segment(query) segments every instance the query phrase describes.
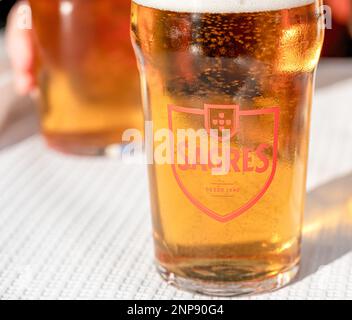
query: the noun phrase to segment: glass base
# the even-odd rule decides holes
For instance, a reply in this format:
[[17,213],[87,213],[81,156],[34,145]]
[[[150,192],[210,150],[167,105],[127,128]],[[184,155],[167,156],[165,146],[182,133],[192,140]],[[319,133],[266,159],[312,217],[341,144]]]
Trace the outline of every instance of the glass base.
[[120,156],[122,151],[123,145],[124,144],[116,143],[102,146],[98,145],[89,145],[81,143],[61,143],[52,139],[45,137],[46,142],[48,146],[52,149],[56,151],[64,154],[76,156],[91,157],[110,157],[115,158]]
[[299,264],[290,269],[267,278],[250,281],[228,282],[213,282],[187,278],[182,277],[166,270],[163,266],[157,265],[157,269],[162,278],[169,284],[174,286],[179,289],[194,293],[211,296],[222,297],[232,297],[257,294],[270,292],[281,288],[292,282],[299,272]]
[[75,147],[69,148],[67,147],[63,148],[52,145],[49,144],[49,147],[54,150],[61,153],[68,155],[76,156],[89,157],[102,157],[106,155],[106,148],[102,147]]
[[42,133],[47,144],[50,148],[62,153],[70,155],[83,156],[90,156],[94,157],[99,156],[115,156],[121,153],[120,145],[121,147],[121,141],[119,133],[104,132],[100,133],[84,134],[52,134],[45,132]]

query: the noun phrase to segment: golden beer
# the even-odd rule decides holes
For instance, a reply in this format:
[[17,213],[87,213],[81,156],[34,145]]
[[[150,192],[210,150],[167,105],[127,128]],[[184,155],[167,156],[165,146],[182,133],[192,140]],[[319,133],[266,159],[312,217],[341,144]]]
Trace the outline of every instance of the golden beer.
[[155,244],[159,271],[167,281],[188,290],[217,295],[234,295],[272,290],[287,284],[297,273],[300,260],[301,233],[305,193],[310,115],[315,73],[323,41],[321,2],[312,0],[220,1],[198,1],[134,0],[132,7],[132,37],[142,77],[143,96],[148,120],[152,120],[154,133],[166,127],[174,133],[179,129],[231,129],[231,170],[225,175],[214,175],[209,171],[215,164],[188,163],[163,165],[155,163],[149,169]]
[[130,1],[126,0],[73,0],[30,0],[33,18],[34,33],[37,46],[38,66],[37,80],[40,88],[42,125],[43,134],[51,146],[64,152],[93,155],[103,153],[107,146],[121,142],[122,133],[129,128],[143,129],[143,118],[140,99],[139,79],[129,33]]

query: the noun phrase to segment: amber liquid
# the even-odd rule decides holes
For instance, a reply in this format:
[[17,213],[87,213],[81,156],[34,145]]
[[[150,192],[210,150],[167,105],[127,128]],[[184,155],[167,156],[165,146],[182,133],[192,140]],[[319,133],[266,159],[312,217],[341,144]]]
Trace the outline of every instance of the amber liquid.
[[[173,105],[203,110],[205,104],[226,105],[238,104],[242,110],[261,110],[275,106],[280,108],[278,135],[277,166],[275,176],[263,197],[242,214],[228,221],[219,221],[208,215],[198,206],[191,202],[176,180],[171,165],[151,165],[149,171],[157,261],[164,272],[181,278],[199,281],[224,283],[247,281],[261,281],[293,269],[299,263],[302,221],[305,195],[307,152],[308,148],[310,114],[315,72],[323,40],[323,34],[315,4],[279,11],[233,14],[180,13],[159,10],[132,4],[132,25],[133,37],[144,81],[144,93],[148,118],[153,121],[155,131],[162,128],[168,128],[168,105]],[[226,177],[214,177],[200,167],[186,172],[176,169],[189,192],[207,207],[215,208],[221,215],[239,207],[259,191],[266,175],[231,171]],[[232,147],[241,151],[260,142],[273,143],[273,118],[242,118],[239,135],[232,142]],[[193,116],[179,115],[173,117],[174,128],[191,128],[198,129],[204,127],[201,121]],[[229,185],[236,188],[221,189],[220,193],[212,192],[212,186],[219,187]],[[272,154],[268,153],[269,160],[273,162]],[[240,168],[244,164],[239,160]]]
[[42,131],[48,142],[53,147],[70,153],[95,154],[103,152],[106,147],[112,144],[120,143],[124,130],[131,128],[143,129],[143,118],[141,105],[138,73],[130,40],[129,28],[130,2],[118,0],[91,1],[81,0],[70,1],[50,0],[30,0],[39,62],[38,71],[38,81],[40,89],[41,103]]

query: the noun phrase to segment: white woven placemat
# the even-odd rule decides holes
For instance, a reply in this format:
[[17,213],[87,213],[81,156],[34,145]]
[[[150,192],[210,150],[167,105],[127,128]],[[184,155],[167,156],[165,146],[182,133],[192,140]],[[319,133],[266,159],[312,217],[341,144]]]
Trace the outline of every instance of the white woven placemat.
[[[172,299],[205,298],[176,290],[164,283],[154,271],[147,180],[144,165],[127,165],[111,159],[86,159],[62,156],[47,149],[40,137],[36,136],[0,152],[0,299]],[[310,191],[305,223],[302,271],[299,279],[293,284],[274,293],[251,297],[251,299],[299,299],[352,298],[352,176],[347,176],[352,170],[352,91],[352,81],[347,81],[318,91],[313,117],[309,187]]]

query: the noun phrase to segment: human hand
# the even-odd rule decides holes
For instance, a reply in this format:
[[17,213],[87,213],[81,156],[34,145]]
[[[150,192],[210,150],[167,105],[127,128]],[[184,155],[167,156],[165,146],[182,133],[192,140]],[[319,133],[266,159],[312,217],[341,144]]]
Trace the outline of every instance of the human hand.
[[12,9],[9,15],[7,23],[5,35],[6,47],[9,55],[10,61],[14,71],[14,79],[17,92],[22,95],[28,94],[33,90],[35,86],[34,63],[34,48],[32,30],[23,28],[21,28],[18,19],[20,19],[19,11],[23,5],[29,5],[24,1],[19,1]]

